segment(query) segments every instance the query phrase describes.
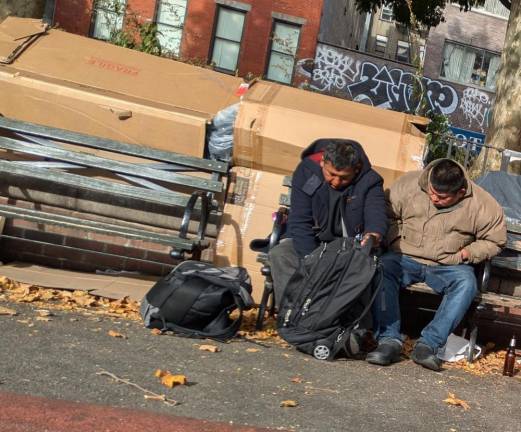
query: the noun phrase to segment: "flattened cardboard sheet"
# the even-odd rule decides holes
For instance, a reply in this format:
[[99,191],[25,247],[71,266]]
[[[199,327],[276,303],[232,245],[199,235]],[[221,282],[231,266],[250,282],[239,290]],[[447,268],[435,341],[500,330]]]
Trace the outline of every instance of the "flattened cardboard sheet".
[[0,275],[19,282],[48,288],[70,290],[77,290],[86,291],[91,294],[114,299],[120,299],[127,296],[133,300],[140,301],[156,281],[159,279],[151,276],[140,275],[135,277],[125,276],[117,276],[98,274],[92,274],[67,270],[56,269],[22,262],[14,262],[7,265],[0,265]]

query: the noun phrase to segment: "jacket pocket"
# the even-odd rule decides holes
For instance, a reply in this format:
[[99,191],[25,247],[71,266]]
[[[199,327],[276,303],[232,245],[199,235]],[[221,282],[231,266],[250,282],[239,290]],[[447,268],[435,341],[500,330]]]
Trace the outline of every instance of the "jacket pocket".
[[423,233],[419,231],[415,230],[410,227],[406,225],[402,226],[401,236],[401,240],[404,242],[414,246],[417,247],[421,246],[423,238]]

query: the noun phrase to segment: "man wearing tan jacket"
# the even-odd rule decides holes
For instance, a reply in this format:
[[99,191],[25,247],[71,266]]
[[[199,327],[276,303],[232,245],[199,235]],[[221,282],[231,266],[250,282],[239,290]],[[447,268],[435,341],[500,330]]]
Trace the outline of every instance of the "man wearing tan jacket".
[[413,283],[424,282],[443,298],[433,320],[424,328],[412,354],[412,359],[422,366],[437,371],[441,369],[441,360],[436,356],[438,349],[444,346],[449,335],[461,321],[477,293],[477,284],[472,265],[495,256],[506,243],[506,229],[503,210],[492,196],[470,180],[462,166],[450,159],[439,159],[430,163],[423,171],[407,173],[390,187],[388,199],[390,226],[387,238],[389,250],[381,259],[384,270],[383,288],[373,310],[378,348],[367,355],[367,361],[374,364],[387,365],[399,361],[402,345],[400,330],[399,290]]

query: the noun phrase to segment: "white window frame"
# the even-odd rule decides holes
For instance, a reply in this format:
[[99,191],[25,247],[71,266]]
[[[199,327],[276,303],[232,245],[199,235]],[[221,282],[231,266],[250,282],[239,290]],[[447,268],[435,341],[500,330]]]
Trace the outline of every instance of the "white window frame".
[[[211,51],[210,62],[215,65],[215,69],[221,71],[229,73],[235,73],[238,68],[240,55],[244,33],[244,29],[247,13],[247,11],[241,9],[229,7],[225,5],[218,4],[217,8],[214,32],[212,38]],[[235,13],[243,14],[243,20],[241,32],[241,36],[240,40],[236,41],[237,40],[228,39],[217,34],[219,23],[220,18],[223,11],[231,11]],[[217,64],[214,60],[216,52],[216,41],[223,41],[234,44],[238,46],[237,55],[235,62],[235,69],[229,69],[221,66]]]
[[[379,35],[377,34],[375,38],[375,44],[374,51],[378,53],[385,54],[387,50],[388,41],[388,37],[387,36]],[[380,43],[378,42],[384,43],[383,47],[383,51],[382,51],[377,48],[382,48],[382,46],[378,44]]]
[[[269,53],[267,61],[266,74],[266,80],[278,82],[285,84],[291,84],[294,73],[297,54],[300,44],[300,40],[302,29],[302,25],[282,20],[275,19],[273,22],[272,31],[272,39],[270,44]],[[278,50],[272,40],[276,37],[275,33],[278,25],[282,25],[294,28],[298,33],[296,40],[296,46],[290,50],[294,53],[291,53]],[[287,78],[284,80],[277,79],[270,73],[272,62],[274,58],[274,54],[286,59],[289,62],[291,62],[291,69],[290,73],[287,73]]]
[[[183,32],[185,17],[186,19],[187,0],[157,0],[156,18],[155,22],[159,33],[158,38],[163,53],[170,53],[177,57],[179,56]],[[164,3],[170,3],[173,2],[172,7],[173,12],[177,17],[179,21],[175,23],[164,20],[161,14],[162,7]],[[176,45],[172,49],[165,40],[168,36],[168,32],[164,30],[169,30],[180,35],[176,39]],[[182,16],[177,15],[178,5],[179,9],[183,9]],[[184,3],[184,5],[180,7],[179,3]]]
[[[93,5],[91,31],[91,37],[102,40],[110,40],[112,31],[117,32],[123,28],[127,4],[127,0],[96,0]],[[107,29],[108,34],[104,35],[103,27],[99,28],[101,26],[100,17],[114,19],[115,21],[114,27]],[[121,12],[117,13],[114,11],[116,2],[121,6]]]
[[[395,56],[395,60],[402,62],[409,63],[410,63],[411,52],[410,47],[410,43],[406,41],[397,40],[397,46]],[[399,52],[400,48],[408,50],[407,51],[407,58],[403,59],[399,57]]]
[[383,5],[381,9],[380,18],[383,21],[390,22],[394,22],[394,12],[392,7],[387,5]]
[[506,7],[505,8],[499,0],[485,0],[485,3],[481,6],[473,6],[471,10],[477,12],[503,18],[508,20],[510,12]]
[[[488,54],[491,58],[496,57],[497,64],[498,68],[501,60],[501,53],[499,53],[465,44],[448,40],[446,40],[444,45],[442,62],[441,63],[440,78],[451,81],[480,88],[486,89],[490,91],[495,91],[495,80],[493,81],[493,85],[487,86],[488,77],[490,70],[490,61],[489,64],[489,68],[484,76],[481,72],[478,83],[472,76],[476,75],[474,65],[475,67],[475,62],[472,67],[472,72],[469,79],[467,80],[461,78],[461,69],[458,74],[458,78],[450,77],[445,71],[446,66],[444,60],[445,56],[445,52],[448,48],[449,45],[453,45],[458,49],[463,49],[465,53],[472,52],[481,54],[482,61],[481,62],[481,66],[478,70],[483,68],[485,61],[485,56]],[[497,67],[495,75],[497,80],[497,73],[498,69]]]

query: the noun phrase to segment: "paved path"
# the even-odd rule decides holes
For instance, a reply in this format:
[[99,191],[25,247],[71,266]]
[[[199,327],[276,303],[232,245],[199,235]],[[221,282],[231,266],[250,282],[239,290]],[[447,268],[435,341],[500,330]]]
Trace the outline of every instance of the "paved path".
[[[301,432],[383,431],[388,432],[449,432],[480,431],[519,432],[521,423],[521,379],[498,376],[478,377],[460,370],[448,370],[438,373],[426,370],[406,360],[387,368],[377,367],[361,361],[321,362],[292,350],[269,344],[258,345],[239,340],[226,344],[217,344],[223,351],[214,353],[198,350],[199,344],[208,342],[170,336],[154,336],[139,323],[94,315],[88,316],[57,311],[51,321],[40,321],[32,305],[1,303],[18,311],[18,316],[0,316],[0,392],[5,392],[128,409],[132,411],[102,411],[109,408],[97,408],[99,413],[122,413],[131,420],[129,428],[139,420],[142,410],[153,413],[151,418],[162,415],[179,416],[227,425],[295,430]],[[140,390],[96,373],[105,370],[154,392],[179,401],[178,406],[168,406],[160,401],[147,400]],[[169,389],[162,386],[154,375],[156,369],[168,370],[173,373],[187,375],[189,385]],[[471,406],[468,410],[442,402],[451,392]],[[31,398],[16,404],[19,414],[26,412],[25,407],[34,406]],[[285,400],[296,400],[297,408],[281,408],[280,403]],[[124,334],[127,339],[113,338],[107,333],[111,330]],[[54,417],[42,414],[40,418],[51,421]],[[55,429],[48,428],[48,432],[61,432],[57,425]],[[158,431],[163,429],[150,427],[139,429]],[[97,432],[106,429],[90,428]],[[69,428],[71,432],[81,429]]]

